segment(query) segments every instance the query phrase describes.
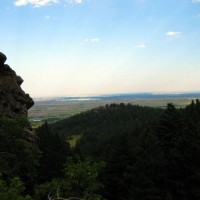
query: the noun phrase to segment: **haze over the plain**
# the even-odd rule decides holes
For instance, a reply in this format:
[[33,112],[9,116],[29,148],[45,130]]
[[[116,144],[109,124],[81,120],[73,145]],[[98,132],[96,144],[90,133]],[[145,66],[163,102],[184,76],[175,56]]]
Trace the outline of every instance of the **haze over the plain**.
[[200,0],[169,0],[163,1],[155,0],[36,0],[8,0],[0,2],[0,22],[1,26],[0,37],[0,50],[8,56],[7,62],[25,81],[22,86],[32,97],[47,96],[70,96],[100,94],[151,92],[191,92],[200,90],[200,55]]

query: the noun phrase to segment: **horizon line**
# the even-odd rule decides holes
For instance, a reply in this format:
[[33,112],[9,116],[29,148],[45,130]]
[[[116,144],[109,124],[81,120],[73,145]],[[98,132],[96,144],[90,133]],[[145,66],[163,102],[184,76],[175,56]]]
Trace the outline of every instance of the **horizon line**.
[[54,98],[76,98],[93,97],[107,97],[114,96],[131,95],[146,95],[144,94],[148,95],[148,94],[153,96],[154,95],[180,95],[189,94],[187,95],[192,94],[199,94],[200,96],[200,91],[186,91],[184,92],[139,92],[123,93],[114,93],[98,94],[91,94],[69,95],[56,95],[42,96],[38,96],[32,97],[33,99]]

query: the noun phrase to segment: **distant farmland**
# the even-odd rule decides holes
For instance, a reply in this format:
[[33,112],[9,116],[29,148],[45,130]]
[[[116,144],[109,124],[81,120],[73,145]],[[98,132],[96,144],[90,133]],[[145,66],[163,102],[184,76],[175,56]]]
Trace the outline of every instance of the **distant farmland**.
[[153,94],[143,93],[145,94],[110,95],[105,96],[85,97],[60,97],[48,99],[35,99],[35,104],[29,111],[29,119],[33,127],[37,126],[46,121],[50,123],[79,113],[96,107],[103,106],[107,104],[116,103],[123,103],[128,104],[128,103],[137,105],[155,107],[165,108],[168,103],[173,103],[177,107],[184,107],[190,103],[193,99],[200,98],[200,93],[180,94]]

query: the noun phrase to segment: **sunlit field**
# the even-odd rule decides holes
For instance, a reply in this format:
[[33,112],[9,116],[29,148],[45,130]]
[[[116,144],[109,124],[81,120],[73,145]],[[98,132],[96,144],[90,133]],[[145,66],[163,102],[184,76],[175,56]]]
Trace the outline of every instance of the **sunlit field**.
[[134,99],[123,99],[101,100],[94,100],[72,101],[58,101],[54,100],[54,101],[49,100],[41,101],[36,101],[34,106],[29,110],[29,119],[33,127],[36,127],[46,121],[50,123],[54,122],[61,119],[66,118],[71,116],[100,106],[105,106],[106,104],[117,103],[115,104],[123,103],[127,104],[129,103],[135,105],[147,106],[161,108],[166,108],[168,102],[169,103],[173,103],[177,108],[182,107],[184,107],[190,103],[192,99],[196,99],[194,98],[164,98],[138,99],[132,98]]

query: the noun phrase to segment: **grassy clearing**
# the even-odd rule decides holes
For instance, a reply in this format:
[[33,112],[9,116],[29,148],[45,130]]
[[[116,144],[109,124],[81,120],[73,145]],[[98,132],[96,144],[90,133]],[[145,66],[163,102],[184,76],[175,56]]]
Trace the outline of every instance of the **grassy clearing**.
[[71,136],[68,140],[69,143],[71,148],[74,148],[75,147],[77,142],[82,136],[83,135],[75,135]]

